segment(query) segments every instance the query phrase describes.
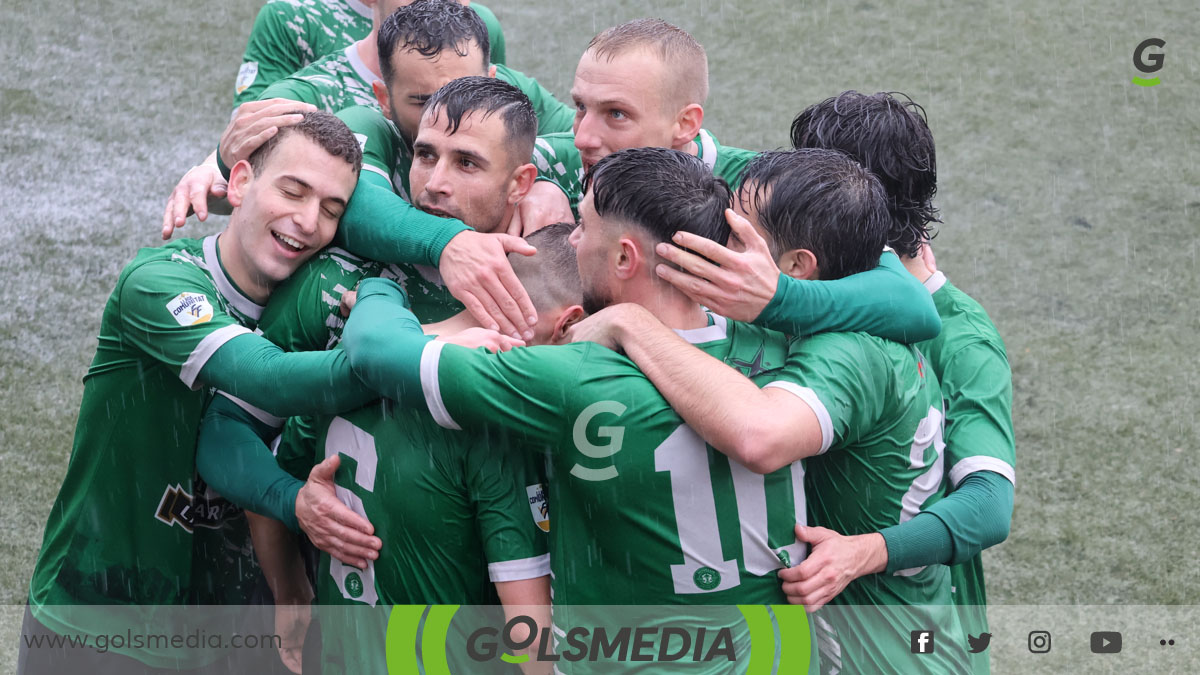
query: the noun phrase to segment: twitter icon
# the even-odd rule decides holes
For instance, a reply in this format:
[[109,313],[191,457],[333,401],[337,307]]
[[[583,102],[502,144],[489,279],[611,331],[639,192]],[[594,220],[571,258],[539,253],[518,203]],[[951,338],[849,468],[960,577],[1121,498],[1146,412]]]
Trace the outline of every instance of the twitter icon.
[[988,648],[992,634],[985,632],[976,637],[968,634],[969,653],[979,653]]

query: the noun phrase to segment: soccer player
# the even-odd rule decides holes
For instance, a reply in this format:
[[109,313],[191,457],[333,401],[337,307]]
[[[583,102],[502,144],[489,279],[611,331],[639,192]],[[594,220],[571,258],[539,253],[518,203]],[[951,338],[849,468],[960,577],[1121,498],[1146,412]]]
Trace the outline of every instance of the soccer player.
[[[936,148],[922,108],[911,100],[887,93],[866,94],[850,91],[807,108],[792,122],[792,143],[797,147],[825,147],[844,151],[879,175],[892,203],[889,243],[901,256],[909,270],[929,288],[944,327],[938,337],[917,344],[939,379],[946,408],[945,457],[949,496],[902,525],[853,541],[834,537],[816,547],[829,557],[829,567],[842,577],[864,573],[852,561],[887,558],[886,573],[933,562],[950,564],[954,603],[961,606],[964,626],[972,636],[987,632],[986,596],[980,551],[1006,539],[1010,528],[1015,480],[1015,452],[1011,413],[1011,371],[1002,339],[982,307],[938,272],[928,251],[929,225],[937,220],[932,198],[936,190]],[[802,577],[793,588],[803,591],[798,600],[827,589]],[[987,653],[971,655],[973,672],[989,672]],[[887,549],[864,555],[864,548]]]
[[[88,372],[69,467],[49,518],[30,588],[27,634],[102,634],[113,628],[106,616],[56,607],[67,605],[126,605],[138,619],[141,606],[245,602],[247,577],[255,572],[244,534],[224,529],[237,513],[195,480],[195,436],[210,387],[217,387],[277,414],[338,410],[369,399],[339,352],[285,354],[252,331],[273,288],[331,239],[357,179],[361,156],[356,140],[343,123],[327,113],[309,113],[233,169],[228,193],[235,208],[225,231],[201,240],[181,240],[156,249],[143,249],[123,271],[103,313],[96,355]],[[22,643],[20,672],[88,668],[89,658],[125,663],[117,651],[155,668],[181,665],[168,645],[113,651],[34,649]],[[329,505],[310,490],[297,495],[297,509],[303,517]],[[222,551],[226,559],[195,556],[204,547]]]
[[[669,147],[699,157],[715,174],[736,187],[739,173],[755,152],[719,144],[710,132],[702,128],[704,103],[708,94],[708,67],[705,49],[686,31],[659,19],[639,19],[605,30],[593,38],[579,61],[571,93],[576,109],[572,133],[552,134],[539,141],[537,152],[539,175],[551,182],[536,187],[531,199],[558,201],[565,196],[574,212],[584,191],[583,179],[587,170],[605,156],[621,149],[639,147]],[[549,189],[556,185],[562,193]]]
[[[533,180],[534,168],[527,161],[536,131],[536,121],[530,101],[515,87],[488,77],[457,79],[436,92],[429,101],[416,139],[417,157],[411,179],[418,192],[418,205],[451,214],[484,232],[502,227]],[[423,323],[451,320],[430,329],[437,334],[456,333],[473,325],[470,317],[447,303],[454,301],[423,275],[436,274],[409,266],[386,266],[360,259],[331,247],[303,267],[274,294],[260,324],[264,336],[288,352],[327,349],[339,343],[342,328],[341,301],[364,278],[381,275],[399,282],[412,300],[412,308]],[[218,396],[209,407],[197,450],[197,464],[206,480],[234,503],[297,528],[294,500],[303,483],[280,473],[265,444],[277,435],[284,421],[230,397]],[[345,562],[367,564],[370,551],[357,547]],[[553,319],[539,315],[533,335],[546,338],[547,320],[554,329]],[[318,548],[327,548],[324,541],[316,541]]]
[[[715,447],[756,472],[771,472],[807,457],[806,482],[810,519],[814,525],[851,535],[866,534],[910,520],[922,508],[936,503],[942,492],[941,398],[936,379],[916,349],[859,333],[826,333],[796,341],[777,380],[761,389],[736,370],[687,345],[640,307],[618,306],[579,325],[577,333],[622,347],[695,431]],[[891,222],[884,190],[876,177],[844,154],[833,150],[806,149],[762,154],[748,165],[736,202],[746,218],[733,217],[739,238],[766,247],[784,273],[801,277],[840,278],[869,266],[886,242]],[[923,627],[958,637],[960,629],[956,614],[943,606],[950,603],[949,573],[945,565],[934,564],[865,577],[851,583],[832,601],[840,606],[818,617],[823,667],[851,672],[933,671],[958,672],[967,665],[960,643],[944,644],[914,662],[908,646],[883,636]],[[692,236],[684,245],[705,256],[711,245]],[[740,366],[761,369],[764,359],[758,358]],[[806,561],[781,572],[781,577],[810,563]],[[902,604],[877,611],[859,608]],[[802,527],[796,533],[806,541],[812,541]]]
[[[360,182],[340,228],[337,242],[357,254],[392,263],[417,263],[439,268],[447,286],[481,322],[509,334],[528,337],[536,320],[527,296],[511,272],[504,254],[517,249],[528,250],[520,241],[466,234],[464,224],[424,214],[369,180]],[[389,14],[392,39],[451,48],[455,54],[475,53],[475,58],[414,59],[404,65],[420,69],[403,81],[421,85],[421,100],[457,74],[484,74],[478,68],[487,64],[487,33],[477,15],[451,0],[423,0],[398,9],[399,18]],[[193,208],[201,220],[207,217],[209,195],[221,196],[223,180],[216,160],[232,152],[226,163],[253,148],[282,124],[288,123],[292,104],[280,101],[260,101],[241,108],[255,107],[245,115],[238,115],[226,130],[220,149],[201,165],[188,172],[172,194],[164,211],[163,236],[167,239]],[[542,116],[541,123],[550,124],[549,115],[569,120],[571,114],[533,81],[514,71],[496,70],[528,92]],[[379,56],[377,40],[369,39],[358,45],[377,64]],[[465,73],[440,73],[441,67],[453,61],[457,69],[472,68]],[[370,129],[372,122],[360,118],[354,125]],[[386,136],[386,119],[376,117]],[[565,114],[546,111],[566,110]]]
[[[379,279],[363,281],[342,342],[358,372],[367,373],[381,395],[428,409],[441,427],[474,430],[500,426],[529,447],[549,447],[550,500],[555,512],[550,544],[556,625],[565,630],[580,619],[580,605],[773,603],[784,597],[773,572],[803,557],[803,547],[792,534],[790,518],[804,520],[803,477],[799,464],[784,467],[765,479],[715,453],[683,422],[628,359],[595,343],[519,349],[493,355],[420,339],[395,284]],[[729,235],[723,214],[729,199],[729,188],[699,158],[671,149],[639,148],[614,153],[594,166],[591,187],[581,204],[582,223],[572,236],[583,286],[584,309],[594,310],[613,302],[637,302],[717,358],[766,365],[753,371],[756,382],[772,382],[787,355],[784,336],[714,316],[653,275],[654,246],[681,229],[722,241]],[[709,665],[723,673],[730,664],[723,660]]]
[[[259,99],[262,92],[271,84],[328,55],[333,54],[368,36],[372,30],[373,7],[361,0],[269,0],[260,10],[251,31],[235,86],[234,107]],[[470,6],[487,25],[492,62],[501,65],[506,63],[504,34],[494,12],[482,5],[463,0],[463,4]]]
[[[506,605],[508,618],[549,604],[549,556],[546,552],[549,519],[544,482],[532,456],[510,447],[504,433],[460,433],[440,428],[427,411],[403,408],[383,399],[351,412],[298,425],[292,419],[277,452],[278,460],[297,477],[306,475],[316,462],[339,453],[344,461],[337,475],[338,494],[345,503],[377,526],[376,535],[385,543],[378,558],[357,569],[323,554],[317,579],[317,601],[323,605],[351,605],[362,609],[339,613],[323,607],[322,614],[338,618],[321,623],[323,672],[377,672],[370,664],[383,650],[361,648],[371,631],[378,634],[376,645],[385,644],[384,623],[368,607],[414,604]],[[532,257],[513,256],[514,268],[538,305],[541,327],[534,344],[565,344],[569,327],[583,315],[580,300],[582,293],[573,249],[568,240],[573,226],[559,223],[530,236],[539,253]]]

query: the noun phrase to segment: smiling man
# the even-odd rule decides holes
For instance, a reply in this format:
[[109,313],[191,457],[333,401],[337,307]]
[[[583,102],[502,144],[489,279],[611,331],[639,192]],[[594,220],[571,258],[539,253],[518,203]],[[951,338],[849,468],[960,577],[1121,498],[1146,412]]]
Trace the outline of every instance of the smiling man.
[[[210,387],[218,387],[276,414],[337,410],[369,400],[340,353],[284,353],[253,331],[272,289],[331,239],[355,186],[362,154],[347,127],[328,113],[307,113],[300,123],[284,130],[232,169],[229,192],[234,211],[224,232],[201,240],[180,240],[158,248],[141,250],[121,274],[103,312],[96,355],[87,374],[69,468],[49,518],[31,584],[25,634],[98,635],[114,629],[104,618],[57,606],[102,605],[148,606],[244,602],[256,570],[237,511],[195,479],[195,438]],[[22,641],[18,672],[84,672],[100,660],[111,668],[181,667],[179,652],[164,648],[95,650],[33,649]],[[199,549],[222,554],[211,558],[195,554]],[[324,396],[311,393],[333,384]]]

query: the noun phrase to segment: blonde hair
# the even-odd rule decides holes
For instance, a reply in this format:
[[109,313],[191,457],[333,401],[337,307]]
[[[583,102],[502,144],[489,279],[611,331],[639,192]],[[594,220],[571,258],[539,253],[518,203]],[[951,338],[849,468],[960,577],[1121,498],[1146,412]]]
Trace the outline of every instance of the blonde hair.
[[658,55],[666,67],[664,90],[667,94],[663,102],[679,109],[691,104],[704,104],[708,94],[708,65],[705,50],[688,32],[663,20],[654,18],[644,18],[628,22],[608,29],[595,36],[589,44],[588,49],[597,59],[605,58],[609,61],[622,54],[638,49],[652,51]]

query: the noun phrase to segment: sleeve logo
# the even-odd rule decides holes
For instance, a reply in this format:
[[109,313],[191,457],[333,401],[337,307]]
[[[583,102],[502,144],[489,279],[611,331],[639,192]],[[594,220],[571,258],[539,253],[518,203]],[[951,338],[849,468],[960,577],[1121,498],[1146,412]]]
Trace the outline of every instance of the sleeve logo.
[[166,307],[181,326],[191,326],[207,322],[213,318],[213,309],[206,296],[202,294],[183,292],[167,303]]
[[365,147],[368,141],[368,136],[364,134],[359,133],[355,133],[354,135],[359,145],[361,152],[365,152]]
[[528,500],[534,521],[538,528],[545,532],[549,532],[550,528],[548,509],[548,501],[544,484],[527,485],[527,492]]
[[257,62],[247,62],[242,64],[239,70],[235,86],[236,94],[242,94],[248,87],[252,86],[256,79],[259,67]]

